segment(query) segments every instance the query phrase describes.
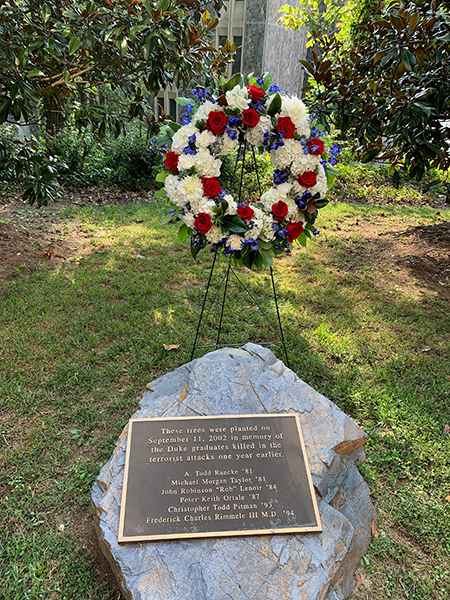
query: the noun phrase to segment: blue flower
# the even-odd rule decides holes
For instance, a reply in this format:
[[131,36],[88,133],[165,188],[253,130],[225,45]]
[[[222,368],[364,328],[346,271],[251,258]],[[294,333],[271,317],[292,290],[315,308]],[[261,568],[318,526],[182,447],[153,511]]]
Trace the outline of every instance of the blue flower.
[[228,120],[229,124],[238,126],[239,125],[240,125],[242,121],[237,117],[232,116],[228,118]]
[[264,83],[264,79],[262,75],[261,78],[260,76],[257,80],[257,82],[261,87]]
[[304,146],[303,148],[303,152],[306,156],[307,155],[311,152],[310,151],[308,147],[309,146]]
[[327,165],[327,161],[325,160],[321,160],[320,163],[323,167],[326,167]]
[[190,104],[185,105],[185,109],[182,117],[181,122],[182,125],[190,123],[192,119],[191,118],[191,114],[193,110],[194,106],[195,105],[188,103]]
[[210,92],[208,89],[194,88],[192,91],[192,95],[197,98],[197,100],[201,103],[205,102],[208,100],[210,100],[215,103],[214,99],[210,97]]
[[273,180],[275,185],[279,185],[284,183],[288,181],[289,179],[289,173],[290,172],[277,169],[274,172]]
[[335,144],[331,147],[330,152],[333,156],[334,156],[340,153],[341,151],[341,149],[339,145]]
[[227,134],[230,139],[235,140],[237,137],[238,132],[234,129],[232,129],[227,123],[226,128],[226,130]]
[[279,92],[281,91],[277,84],[272,84],[269,88],[269,93],[275,92]]
[[338,161],[334,155],[332,158],[330,158],[328,162],[333,166],[335,166],[338,162]]
[[321,232],[317,229],[314,229],[313,234],[314,235],[319,235],[320,233]]

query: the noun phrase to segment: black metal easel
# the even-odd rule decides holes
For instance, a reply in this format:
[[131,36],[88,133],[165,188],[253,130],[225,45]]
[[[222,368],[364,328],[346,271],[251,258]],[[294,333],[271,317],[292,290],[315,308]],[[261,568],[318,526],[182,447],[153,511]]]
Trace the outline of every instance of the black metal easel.
[[[229,259],[228,265],[226,271],[219,284],[212,299],[211,304],[204,318],[203,318],[211,285],[212,278],[217,259],[217,252],[214,256],[210,271],[204,298],[191,355],[190,360],[194,359],[194,354],[197,349],[204,348],[218,348],[228,346],[239,346],[242,344],[220,344],[220,338],[222,327],[224,309],[230,277],[230,273],[233,274],[238,283],[252,299],[276,335],[280,334],[280,340],[273,342],[265,343],[265,345],[282,345],[283,347],[286,360],[286,365],[290,368],[289,360],[282,327],[278,304],[272,267],[270,267],[270,273],[275,307],[277,315],[278,325],[279,330],[274,326],[266,312],[250,289],[245,285],[231,265],[231,259]],[[212,309],[215,305],[216,300],[223,286],[224,289],[221,304],[220,316],[216,340],[216,344],[202,345],[197,343],[202,334]],[[242,164],[238,195],[239,202],[241,198],[247,141],[238,148],[235,166],[230,186],[233,186],[235,176],[240,153],[243,148]],[[252,145],[253,161],[258,183],[259,193],[262,195],[254,148]]]

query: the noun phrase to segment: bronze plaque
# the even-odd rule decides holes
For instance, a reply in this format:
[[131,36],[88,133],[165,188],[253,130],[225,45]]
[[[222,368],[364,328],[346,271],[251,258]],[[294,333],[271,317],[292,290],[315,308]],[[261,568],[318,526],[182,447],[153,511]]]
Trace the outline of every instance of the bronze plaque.
[[118,542],[170,539],[322,531],[306,455],[299,419],[297,414],[265,415],[211,416],[206,417],[131,419],[129,424]]

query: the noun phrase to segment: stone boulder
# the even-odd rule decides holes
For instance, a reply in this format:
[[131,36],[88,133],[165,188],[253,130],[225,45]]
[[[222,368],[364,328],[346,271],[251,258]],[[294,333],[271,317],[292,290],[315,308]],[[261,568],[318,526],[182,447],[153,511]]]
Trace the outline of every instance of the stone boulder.
[[95,525],[101,547],[116,575],[125,598],[131,600],[340,600],[348,598],[355,586],[354,572],[358,563],[367,550],[371,539],[371,527],[375,514],[368,488],[356,467],[365,459],[363,445],[367,437],[363,430],[333,403],[301,380],[267,349],[251,343],[239,349],[222,349],[203,356],[152,382],[145,391],[134,418],[298,412],[299,414],[323,529],[322,533],[272,535],[121,544],[117,542],[127,436],[127,427],[123,430],[113,454],[95,482],[92,495]]

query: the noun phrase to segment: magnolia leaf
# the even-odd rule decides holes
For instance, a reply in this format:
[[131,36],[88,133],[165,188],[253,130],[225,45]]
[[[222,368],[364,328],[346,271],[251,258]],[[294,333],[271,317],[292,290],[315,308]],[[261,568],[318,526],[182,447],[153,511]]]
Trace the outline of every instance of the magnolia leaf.
[[363,164],[365,164],[372,161],[375,157],[379,155],[381,151],[382,150],[378,148],[374,148],[365,154],[360,159]]
[[178,232],[178,237],[180,241],[183,241],[189,237],[190,231],[190,230],[185,223],[183,223],[180,228]]
[[167,194],[165,188],[162,188],[160,189],[154,193],[154,197],[157,198],[162,198],[166,196]]
[[156,175],[155,180],[155,181],[159,182],[164,183],[166,179],[170,173],[170,171],[164,171],[166,172],[161,172]]
[[74,54],[78,49],[80,46],[80,40],[78,37],[74,37],[70,40],[68,48],[69,54],[70,55]]
[[281,97],[279,93],[276,93],[273,98],[267,111],[270,116],[275,116],[281,110],[282,102]]
[[375,519],[373,519],[372,522],[371,528],[372,534],[375,538],[379,538],[379,533],[377,528]]

